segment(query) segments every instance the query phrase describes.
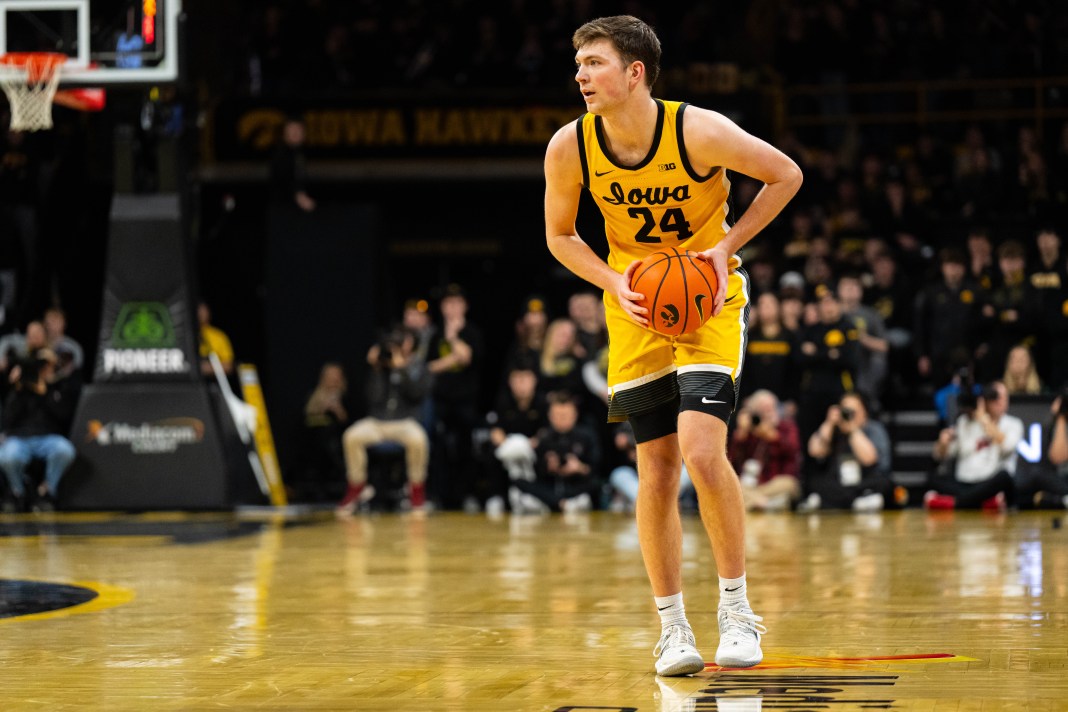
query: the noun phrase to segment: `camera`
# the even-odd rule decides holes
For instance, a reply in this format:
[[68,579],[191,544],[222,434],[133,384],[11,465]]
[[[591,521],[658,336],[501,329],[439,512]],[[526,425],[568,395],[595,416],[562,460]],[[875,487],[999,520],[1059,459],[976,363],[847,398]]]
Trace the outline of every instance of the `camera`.
[[848,422],[852,420],[855,416],[855,411],[850,408],[844,407],[840,409],[842,420]]
[[761,423],[761,417],[758,413],[750,412],[750,418],[752,427],[759,427]]
[[985,385],[980,394],[980,398],[985,401],[993,401],[998,399],[999,395],[998,391],[993,385]]

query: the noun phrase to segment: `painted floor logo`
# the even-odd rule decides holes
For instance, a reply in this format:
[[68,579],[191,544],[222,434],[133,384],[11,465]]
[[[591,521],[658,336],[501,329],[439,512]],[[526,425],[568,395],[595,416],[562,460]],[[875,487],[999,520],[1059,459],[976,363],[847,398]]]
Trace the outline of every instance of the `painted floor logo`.
[[31,620],[40,620],[100,610],[127,603],[134,599],[134,592],[128,589],[95,582],[56,583],[44,581],[0,579],[0,623]]
[[[768,656],[762,664],[743,671],[706,664],[705,673],[691,678],[656,678],[657,689],[654,693],[657,712],[693,712],[717,710],[721,712],[759,712],[765,709],[792,710],[862,709],[897,709],[891,689],[898,683],[899,674],[854,674],[867,671],[886,673],[900,664],[922,664],[952,662],[975,662],[976,659],[948,653],[853,657]],[[596,710],[607,712],[637,712],[645,706],[562,706],[553,712],[576,712]],[[760,672],[801,668],[843,671],[830,674],[761,674]],[[685,689],[687,681],[701,683],[699,690]]]

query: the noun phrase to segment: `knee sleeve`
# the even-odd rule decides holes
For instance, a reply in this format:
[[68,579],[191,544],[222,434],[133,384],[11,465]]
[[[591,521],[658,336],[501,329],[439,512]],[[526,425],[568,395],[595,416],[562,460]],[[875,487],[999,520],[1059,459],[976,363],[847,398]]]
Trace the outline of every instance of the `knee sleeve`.
[[629,416],[629,420],[635,436],[635,442],[639,444],[657,439],[677,432],[677,419],[679,407],[679,402],[676,398],[660,405],[653,409],[642,413]]

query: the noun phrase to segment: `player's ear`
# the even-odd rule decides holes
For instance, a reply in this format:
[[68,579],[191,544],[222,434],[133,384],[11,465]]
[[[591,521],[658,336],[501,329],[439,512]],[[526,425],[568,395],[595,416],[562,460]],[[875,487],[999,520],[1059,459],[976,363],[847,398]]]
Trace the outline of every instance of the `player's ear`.
[[639,61],[635,61],[630,64],[629,71],[629,78],[631,81],[636,83],[644,80],[645,72],[645,67],[643,62]]

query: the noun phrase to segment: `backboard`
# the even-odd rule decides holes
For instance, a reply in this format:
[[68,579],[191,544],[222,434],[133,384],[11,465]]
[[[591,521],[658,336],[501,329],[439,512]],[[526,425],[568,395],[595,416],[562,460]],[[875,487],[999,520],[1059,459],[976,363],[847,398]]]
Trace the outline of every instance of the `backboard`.
[[143,84],[172,82],[178,79],[178,26],[182,0],[0,0],[0,54],[8,52],[58,52],[68,56],[61,75],[61,84],[102,86],[122,84]]

